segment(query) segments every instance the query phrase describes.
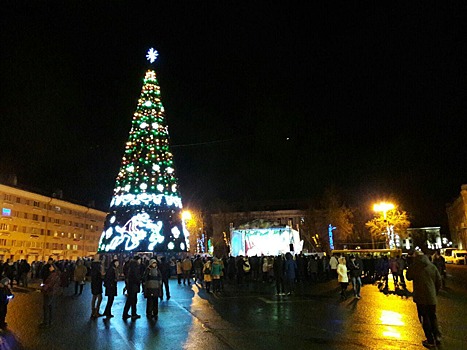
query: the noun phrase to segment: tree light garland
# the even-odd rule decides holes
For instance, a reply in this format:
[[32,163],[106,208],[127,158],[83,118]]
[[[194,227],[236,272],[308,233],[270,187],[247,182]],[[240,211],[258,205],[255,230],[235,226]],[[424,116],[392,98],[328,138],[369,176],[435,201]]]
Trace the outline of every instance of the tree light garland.
[[[164,113],[164,109],[160,97],[160,90],[154,70],[150,69],[146,72],[136,110],[132,118],[131,128],[122,159],[121,166],[117,176],[109,212],[99,244],[99,252],[138,251],[185,251],[188,247],[186,240],[188,233],[181,219],[182,202],[178,189],[172,154],[169,147],[169,135]],[[147,54],[148,60],[152,63],[157,59],[158,53],[152,48]]]

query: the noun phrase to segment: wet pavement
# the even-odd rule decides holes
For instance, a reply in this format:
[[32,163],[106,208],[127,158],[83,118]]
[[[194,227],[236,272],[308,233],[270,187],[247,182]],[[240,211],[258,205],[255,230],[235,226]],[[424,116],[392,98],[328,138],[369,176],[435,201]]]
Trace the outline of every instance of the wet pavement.
[[[141,294],[138,301],[138,313],[142,315],[141,319],[124,321],[121,317],[125,298],[122,294],[123,283],[119,284],[119,295],[115,301],[113,309],[114,319],[89,319],[91,298],[89,283],[85,288],[83,295],[77,298],[72,296],[72,286],[59,298],[52,328],[42,329],[38,328],[42,315],[42,296],[34,287],[28,288],[15,287],[15,297],[10,303],[7,318],[8,330],[0,333],[0,349],[220,349],[422,349],[423,332],[417,318],[415,305],[410,296],[412,286],[408,282],[407,291],[396,289],[391,282],[387,291],[379,289],[377,285],[365,285],[362,289],[362,299],[358,300],[353,297],[349,287],[348,299],[341,302],[336,281],[313,284],[297,285],[296,294],[291,296],[275,296],[273,284],[259,283],[241,287],[226,285],[225,292],[217,295],[207,293],[197,285],[188,286],[178,285],[176,280],[171,280],[171,299],[160,302],[158,322],[145,318],[145,299]],[[451,270],[448,288],[439,294],[438,317],[443,334],[443,342],[439,349],[467,349],[467,329],[465,319],[467,307],[467,291],[462,280],[467,274],[467,267],[461,266]],[[101,308],[102,313],[106,300],[105,296]]]

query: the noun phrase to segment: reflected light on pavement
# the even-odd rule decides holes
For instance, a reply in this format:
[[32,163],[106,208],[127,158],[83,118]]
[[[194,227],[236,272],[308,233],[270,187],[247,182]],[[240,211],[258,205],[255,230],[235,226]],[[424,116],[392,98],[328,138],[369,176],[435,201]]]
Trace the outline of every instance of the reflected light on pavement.
[[401,338],[401,334],[400,333],[395,326],[402,326],[405,324],[402,320],[402,315],[396,312],[384,310],[383,309],[381,315],[380,319],[382,323],[382,324],[387,326],[385,330],[383,332],[383,336],[386,337],[396,338],[400,339]]

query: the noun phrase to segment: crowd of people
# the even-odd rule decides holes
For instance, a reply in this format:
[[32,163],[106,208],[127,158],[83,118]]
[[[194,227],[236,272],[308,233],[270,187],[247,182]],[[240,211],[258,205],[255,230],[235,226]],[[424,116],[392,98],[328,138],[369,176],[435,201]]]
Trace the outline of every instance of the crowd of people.
[[[179,285],[190,285],[194,282],[208,293],[222,294],[226,285],[242,288],[252,284],[264,283],[274,285],[277,296],[294,295],[296,284],[315,283],[337,280],[340,286],[340,297],[345,300],[348,296],[348,287],[351,282],[354,298],[361,299],[361,288],[364,283],[377,284],[383,289],[388,288],[390,274],[395,286],[405,287],[405,272],[411,265],[416,266],[416,255],[389,257],[385,255],[379,256],[334,255],[330,257],[323,254],[286,254],[277,256],[232,256],[220,258],[200,255],[176,257],[137,255],[120,259],[97,255],[92,258],[79,259],[76,261],[64,260],[55,261],[50,257],[47,262],[35,261],[30,264],[25,260],[0,262],[0,327],[6,328],[5,319],[9,300],[13,297],[10,287],[16,282],[17,286],[28,287],[29,279],[40,280],[43,299],[43,321],[39,327],[49,327],[53,319],[53,312],[57,298],[71,284],[75,284],[73,297],[78,298],[83,292],[85,285],[89,283],[92,296],[90,318],[95,319],[100,317],[113,318],[112,309],[114,300],[118,293],[117,283],[120,279],[125,281],[124,293],[126,297],[122,318],[135,320],[141,317],[137,312],[138,293],[143,293],[146,300],[146,317],[157,321],[159,300],[171,299],[169,279],[176,276]],[[420,305],[421,286],[416,294],[414,281],[414,301],[427,334],[434,334],[430,339],[427,335],[430,344],[440,339],[439,331],[436,327],[436,309],[433,309],[433,297],[428,301],[430,306],[426,306],[424,298]],[[446,268],[444,259],[438,252],[429,258],[424,260],[422,265],[429,261],[440,277],[440,286],[445,284]],[[437,294],[439,288],[434,283],[428,295]],[[103,313],[100,312],[104,293],[107,299]],[[412,271],[406,278],[416,281],[418,277]],[[432,323],[427,326],[428,319]]]

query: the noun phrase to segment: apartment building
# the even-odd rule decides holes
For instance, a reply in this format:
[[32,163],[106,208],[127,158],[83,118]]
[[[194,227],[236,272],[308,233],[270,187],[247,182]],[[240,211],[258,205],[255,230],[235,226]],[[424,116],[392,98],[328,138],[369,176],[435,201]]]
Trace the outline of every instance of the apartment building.
[[50,197],[27,191],[18,188],[0,184],[0,259],[5,260],[9,258],[16,260],[21,259],[26,259],[30,262],[37,260],[46,260],[50,257],[57,259],[69,259],[74,260],[80,257],[91,256],[96,253],[105,218],[107,213],[98,210],[66,201],[59,198]]
[[457,198],[451,203],[447,204],[446,209],[448,220],[450,233],[453,246],[460,249],[467,249],[467,184],[464,184],[461,186],[461,190]]

